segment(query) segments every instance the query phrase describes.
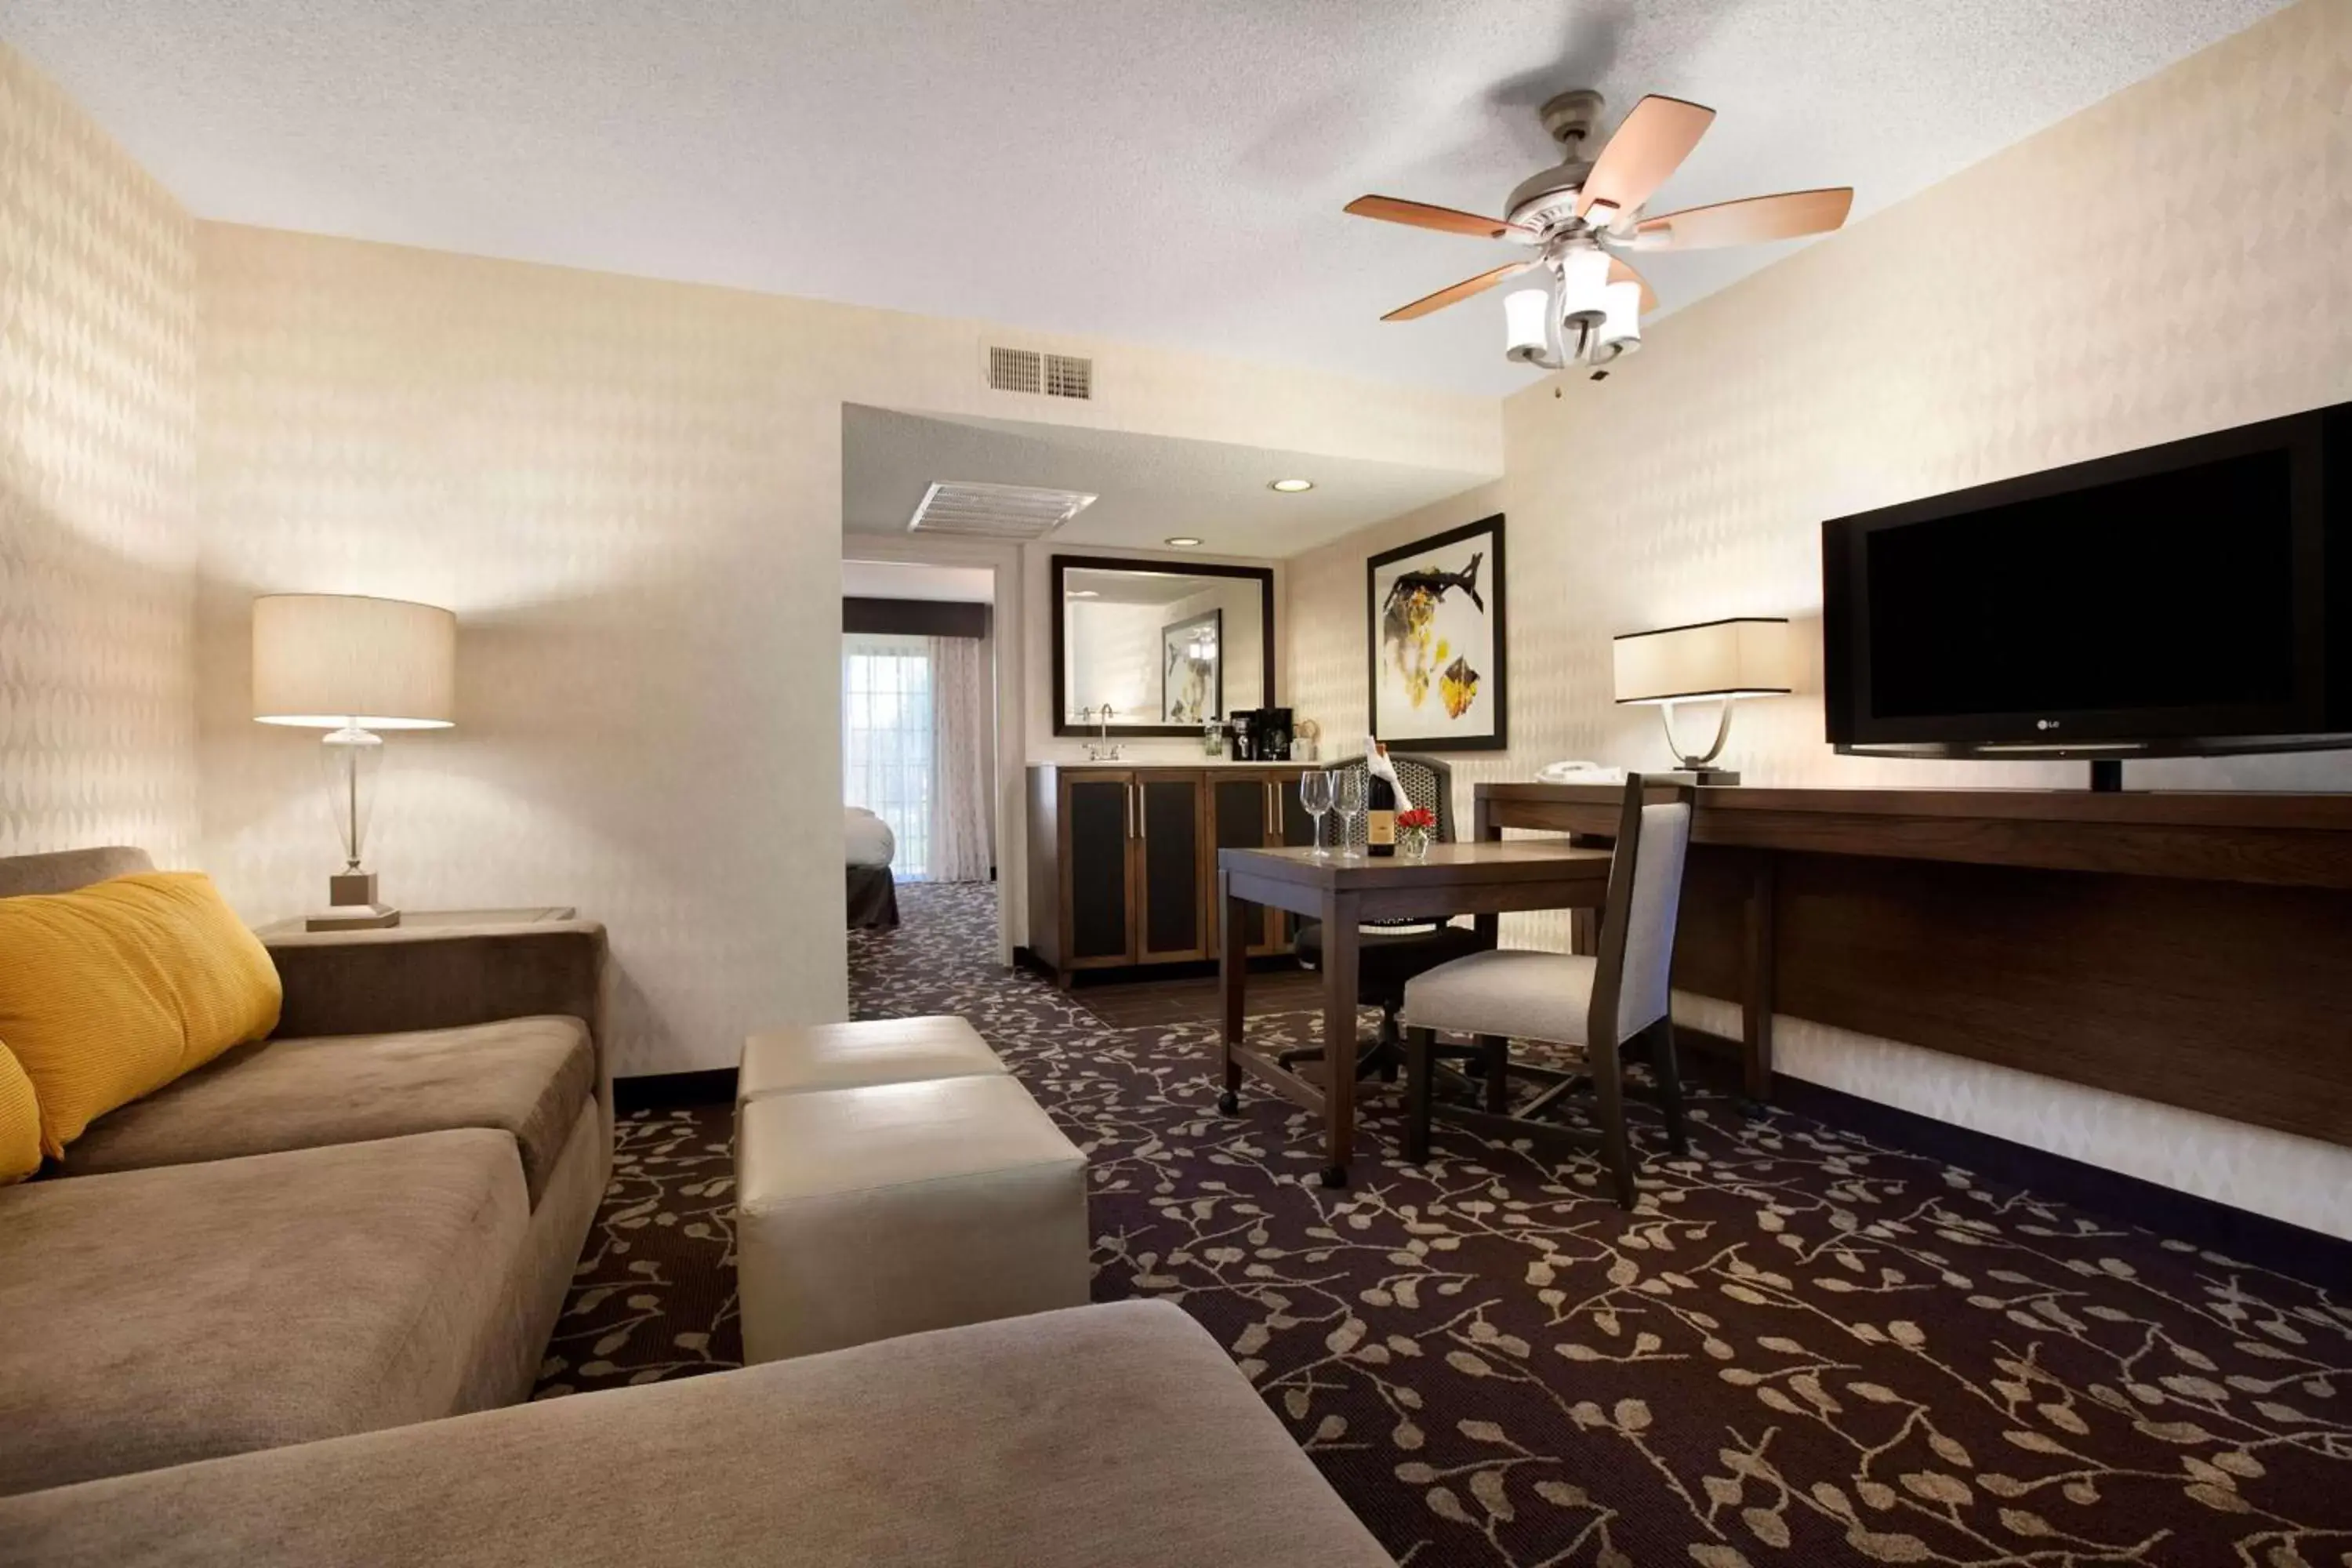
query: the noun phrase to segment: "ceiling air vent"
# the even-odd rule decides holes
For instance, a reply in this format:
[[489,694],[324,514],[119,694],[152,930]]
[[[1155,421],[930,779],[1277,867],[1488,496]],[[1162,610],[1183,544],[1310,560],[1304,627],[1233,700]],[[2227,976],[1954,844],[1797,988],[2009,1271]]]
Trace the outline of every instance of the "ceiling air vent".
[[987,376],[989,386],[995,390],[1035,395],[1045,391],[1044,356],[1035,351],[991,346],[988,352]]
[[1058,529],[1098,499],[1093,494],[1067,490],[975,482],[933,482],[910,518],[908,531],[953,536],[1005,540],[1034,540]]
[[992,390],[1083,400],[1092,400],[1092,362],[1089,358],[990,344],[986,350],[986,383]]

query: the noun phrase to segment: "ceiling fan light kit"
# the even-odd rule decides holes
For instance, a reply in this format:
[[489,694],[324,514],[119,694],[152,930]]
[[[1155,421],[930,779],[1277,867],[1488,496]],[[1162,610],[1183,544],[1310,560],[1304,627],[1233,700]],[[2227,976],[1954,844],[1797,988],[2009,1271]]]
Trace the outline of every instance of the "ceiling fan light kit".
[[1853,191],[1843,187],[1751,197],[1644,218],[1640,209],[1689,154],[1716,116],[1710,108],[1659,95],[1643,97],[1592,159],[1582,155],[1605,107],[1600,93],[1578,89],[1554,97],[1538,111],[1547,131],[1565,151],[1564,161],[1525,180],[1510,194],[1502,220],[1379,195],[1360,197],[1344,209],[1354,216],[1538,247],[1538,258],[1506,264],[1389,311],[1382,321],[1413,321],[1525,273],[1548,273],[1545,286],[1517,289],[1505,297],[1506,357],[1550,371],[1583,363],[1601,380],[1615,360],[1641,346],[1640,315],[1656,305],[1655,294],[1619,252],[1685,249],[1796,237],[1838,228],[1849,213]]
[[1551,294],[1546,288],[1528,288],[1512,291],[1504,300],[1507,342],[1507,357],[1517,362],[1541,364],[1549,360],[1556,364],[1551,343]]

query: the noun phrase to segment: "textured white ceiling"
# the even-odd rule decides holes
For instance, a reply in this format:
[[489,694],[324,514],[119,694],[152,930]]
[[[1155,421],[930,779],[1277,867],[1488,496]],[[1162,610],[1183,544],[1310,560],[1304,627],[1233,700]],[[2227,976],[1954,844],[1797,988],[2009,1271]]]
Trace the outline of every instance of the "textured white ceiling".
[[[1095,493],[1098,500],[1050,538],[1056,543],[1160,548],[1169,535],[1199,537],[1205,553],[1282,558],[1475,487],[1493,475],[1097,429],[975,418],[942,419],[851,405],[844,409],[843,521],[851,555],[857,533],[904,535],[913,509],[932,481],[954,480],[1039,486]],[[1317,489],[1301,494],[1276,494],[1266,488],[1273,479],[1309,478]]]
[[[1506,247],[1347,218],[1340,205],[1367,190],[1492,212],[1518,178],[1551,159],[1532,108],[1559,88],[1598,85],[1619,113],[1646,90],[1708,102],[1721,118],[1653,210],[1792,187],[1852,183],[1859,218],[2276,9],[2281,0],[678,0],[656,6],[604,0],[5,0],[0,34],[47,69],[201,216],[1114,336],[1477,392],[1509,392],[1533,374],[1501,360],[1499,303],[1486,299],[1413,324],[1380,324],[1379,312],[1509,258]],[[1723,286],[1783,247],[1645,261],[1668,310]]]

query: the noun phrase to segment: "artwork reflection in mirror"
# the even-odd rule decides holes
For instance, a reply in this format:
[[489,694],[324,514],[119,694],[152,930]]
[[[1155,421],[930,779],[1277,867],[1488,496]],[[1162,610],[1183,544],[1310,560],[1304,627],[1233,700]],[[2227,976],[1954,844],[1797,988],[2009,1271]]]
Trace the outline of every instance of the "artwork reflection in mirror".
[[1222,666],[1220,660],[1222,611],[1212,611],[1162,626],[1161,721],[1168,723],[1201,724],[1224,718],[1222,698]]
[[1264,706],[1272,697],[1265,685],[1268,584],[1262,574],[1223,575],[1205,572],[1108,568],[1070,561],[1061,570],[1062,733],[1174,732],[1227,721],[1235,711]]

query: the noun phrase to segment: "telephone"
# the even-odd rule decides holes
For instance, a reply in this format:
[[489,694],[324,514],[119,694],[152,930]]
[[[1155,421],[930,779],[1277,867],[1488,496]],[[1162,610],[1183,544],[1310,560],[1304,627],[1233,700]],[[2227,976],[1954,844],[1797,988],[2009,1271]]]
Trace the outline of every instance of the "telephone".
[[1624,770],[1587,761],[1569,760],[1548,763],[1538,770],[1537,782],[1553,784],[1623,784],[1625,776]]

